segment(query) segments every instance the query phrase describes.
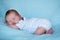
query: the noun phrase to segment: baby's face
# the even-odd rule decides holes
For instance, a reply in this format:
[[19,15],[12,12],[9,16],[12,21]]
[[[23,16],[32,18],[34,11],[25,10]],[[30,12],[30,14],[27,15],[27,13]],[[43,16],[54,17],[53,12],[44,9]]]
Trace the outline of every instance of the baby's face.
[[9,12],[11,13],[7,15],[6,19],[9,25],[13,25],[19,22],[20,18],[18,15],[17,16],[15,12]]

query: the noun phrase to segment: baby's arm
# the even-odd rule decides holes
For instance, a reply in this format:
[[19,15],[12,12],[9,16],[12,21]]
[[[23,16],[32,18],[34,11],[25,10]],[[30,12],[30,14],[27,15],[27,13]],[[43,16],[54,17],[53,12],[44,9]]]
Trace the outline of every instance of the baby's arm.
[[45,28],[41,27],[38,27],[34,34],[39,35],[44,34],[46,32]]
[[18,30],[19,28],[15,25],[11,24],[13,25],[10,25],[10,27]]

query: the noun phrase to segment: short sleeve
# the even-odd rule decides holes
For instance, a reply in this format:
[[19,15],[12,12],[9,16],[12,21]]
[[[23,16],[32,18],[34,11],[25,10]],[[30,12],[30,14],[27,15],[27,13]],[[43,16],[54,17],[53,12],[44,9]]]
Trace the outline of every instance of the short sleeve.
[[15,25],[17,26],[21,29],[23,29],[24,25],[23,20],[20,20],[22,21],[18,21],[20,22]]

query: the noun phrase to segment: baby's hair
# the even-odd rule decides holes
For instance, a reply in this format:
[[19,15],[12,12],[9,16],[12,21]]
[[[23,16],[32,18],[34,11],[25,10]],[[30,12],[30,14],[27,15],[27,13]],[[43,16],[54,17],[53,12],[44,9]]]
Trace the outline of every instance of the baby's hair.
[[6,16],[7,18],[7,14],[8,16],[11,12],[15,12],[16,16],[17,15],[23,19],[23,17],[21,17],[21,16],[16,10],[12,9],[11,9],[7,11],[5,15],[5,23],[7,23]]
[[10,14],[10,12],[15,12],[18,16],[22,16],[20,15],[19,14],[16,10],[12,9],[11,9],[7,11],[5,15],[5,19],[6,17],[6,16]]

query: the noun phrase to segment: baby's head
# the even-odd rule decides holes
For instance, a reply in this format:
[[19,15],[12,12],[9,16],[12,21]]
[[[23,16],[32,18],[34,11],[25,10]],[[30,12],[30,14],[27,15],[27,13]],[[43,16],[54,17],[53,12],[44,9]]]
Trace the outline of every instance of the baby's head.
[[18,23],[20,19],[21,21],[22,18],[20,14],[19,16],[19,14],[16,10],[12,9],[10,11],[9,9],[6,13],[5,17],[5,21],[8,25],[12,25]]

